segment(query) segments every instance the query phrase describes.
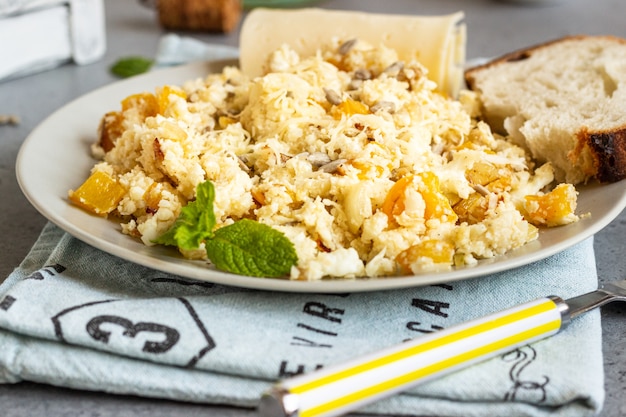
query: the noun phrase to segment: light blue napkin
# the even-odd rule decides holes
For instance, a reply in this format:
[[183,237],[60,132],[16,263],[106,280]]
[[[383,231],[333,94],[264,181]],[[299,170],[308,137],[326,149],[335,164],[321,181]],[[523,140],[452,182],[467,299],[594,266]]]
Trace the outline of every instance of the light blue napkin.
[[[369,293],[333,294],[291,294],[249,290],[190,280],[138,266],[102,252],[70,236],[49,223],[25,261],[0,286],[0,382],[10,383],[25,380],[83,389],[189,401],[254,407],[261,395],[274,381],[293,374],[336,363],[439,329],[545,295],[555,294],[566,298],[595,289],[597,280],[591,239],[546,260],[516,270],[445,285]],[[366,407],[365,412],[399,415],[478,416],[591,416],[600,411],[604,396],[600,320],[598,311],[577,318],[567,329],[552,337]]]
[[178,65],[195,61],[222,60],[220,59],[238,58],[238,49],[230,46],[213,44],[208,44],[199,40],[189,37],[184,37],[174,34],[167,34],[162,37],[158,45],[155,60],[155,68]]

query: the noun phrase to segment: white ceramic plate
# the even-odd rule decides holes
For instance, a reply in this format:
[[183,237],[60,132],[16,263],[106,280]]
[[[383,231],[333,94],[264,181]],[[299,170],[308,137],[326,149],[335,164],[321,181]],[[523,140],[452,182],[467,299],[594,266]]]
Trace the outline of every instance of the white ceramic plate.
[[187,260],[181,257],[175,249],[164,247],[147,247],[137,240],[122,234],[118,223],[91,215],[69,203],[67,197],[68,190],[77,188],[84,180],[95,162],[90,156],[90,146],[95,140],[97,126],[104,113],[118,108],[122,99],[131,94],[143,91],[154,91],[155,87],[167,84],[175,84],[221,70],[226,61],[197,63],[153,72],[111,84],[74,100],[51,115],[36,128],[24,142],[17,159],[17,177],[23,192],[36,209],[51,221],[70,234],[99,249],[132,262],[185,277],[222,284],[259,289],[298,292],[358,292],[437,284],[482,276],[514,268],[540,260],[563,250],[589,237],[610,223],[626,207],[626,182],[600,186],[592,185],[580,189],[578,213],[591,213],[572,225],[541,231],[539,239],[509,254],[480,262],[472,267],[462,267],[448,271],[414,276],[349,280],[325,280],[314,282],[304,282],[279,279],[246,277],[217,271],[204,262]]

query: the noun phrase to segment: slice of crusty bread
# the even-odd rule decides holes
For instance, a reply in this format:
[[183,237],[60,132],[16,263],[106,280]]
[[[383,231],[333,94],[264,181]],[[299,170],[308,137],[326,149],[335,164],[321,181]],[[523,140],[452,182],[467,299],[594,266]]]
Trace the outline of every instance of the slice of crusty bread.
[[609,36],[580,36],[567,37],[514,52],[477,67],[468,69],[465,74],[468,87],[477,92],[483,107],[483,115],[492,128],[528,148],[536,160],[551,162],[555,168],[557,179],[575,184],[594,178],[601,182],[613,182],[626,178],[626,40]]

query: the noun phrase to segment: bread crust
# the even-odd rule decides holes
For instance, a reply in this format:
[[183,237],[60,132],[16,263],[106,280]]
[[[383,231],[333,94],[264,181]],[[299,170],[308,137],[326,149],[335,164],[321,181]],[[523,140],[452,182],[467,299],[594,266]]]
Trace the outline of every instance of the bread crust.
[[610,35],[606,35],[594,36],[582,34],[577,35],[571,35],[541,43],[537,44],[510,52],[493,59],[483,64],[469,68],[464,73],[464,78],[469,89],[475,90],[475,74],[485,69],[505,63],[510,62],[521,61],[530,58],[534,52],[552,46],[552,45],[568,41],[588,39],[605,39],[626,45],[626,39]]
[[582,129],[577,133],[578,145],[576,151],[583,148],[587,148],[594,161],[594,171],[593,175],[599,183],[610,183],[619,181],[626,178],[626,125],[621,128],[608,131],[590,131],[587,129]]
[[[586,173],[601,183],[607,183],[616,182],[626,178],[626,124],[609,130],[595,130],[584,126],[576,133],[577,145],[575,149],[571,150],[568,156],[571,161],[575,163],[587,156],[592,160],[591,166],[585,168]],[[529,59],[536,51],[547,48],[562,42],[590,39],[604,39],[621,44],[626,46],[626,39],[608,35],[593,36],[581,34],[582,35],[571,35],[517,50],[503,55],[484,64],[470,68],[465,71],[464,76],[467,86],[471,90],[476,91],[480,90],[476,85],[476,74],[486,69],[502,64]]]

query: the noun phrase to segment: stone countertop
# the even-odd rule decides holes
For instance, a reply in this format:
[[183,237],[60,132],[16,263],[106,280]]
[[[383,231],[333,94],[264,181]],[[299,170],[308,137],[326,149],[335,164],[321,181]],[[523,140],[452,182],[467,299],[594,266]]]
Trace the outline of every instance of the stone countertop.
[[[6,277],[22,260],[35,241],[46,221],[29,203],[20,191],[15,174],[15,161],[20,146],[31,130],[55,110],[77,97],[116,80],[108,71],[109,66],[120,57],[132,55],[154,56],[160,35],[166,33],[158,26],[156,12],[129,0],[106,0],[105,7],[107,22],[107,54],[98,62],[87,66],[65,65],[56,69],[0,83],[0,114],[13,114],[20,118],[19,125],[0,125],[0,235],[5,236],[0,242],[0,279]],[[464,9],[468,28],[467,54],[469,58],[494,56],[557,37],[573,34],[608,34],[626,37],[626,3],[622,0],[570,0],[552,1],[540,6],[525,6],[518,3],[483,0],[389,0],[331,0],[316,2],[315,6],[333,9],[355,9],[376,12],[416,14],[445,14]],[[13,385],[0,385],[0,416],[79,416],[122,417],[195,416],[214,415],[240,417],[257,415],[254,411],[229,407],[198,405],[72,390],[30,383],[21,383]],[[626,355],[624,348],[626,333],[626,307],[622,305],[609,305],[602,310],[603,346],[605,369],[606,401],[601,417],[626,416],[626,404],[622,398],[626,388]],[[613,222],[596,235],[594,243],[600,282],[626,277],[626,240],[626,212],[622,212]],[[196,38],[209,42],[234,46],[238,45],[238,32],[228,34],[192,34]]]

